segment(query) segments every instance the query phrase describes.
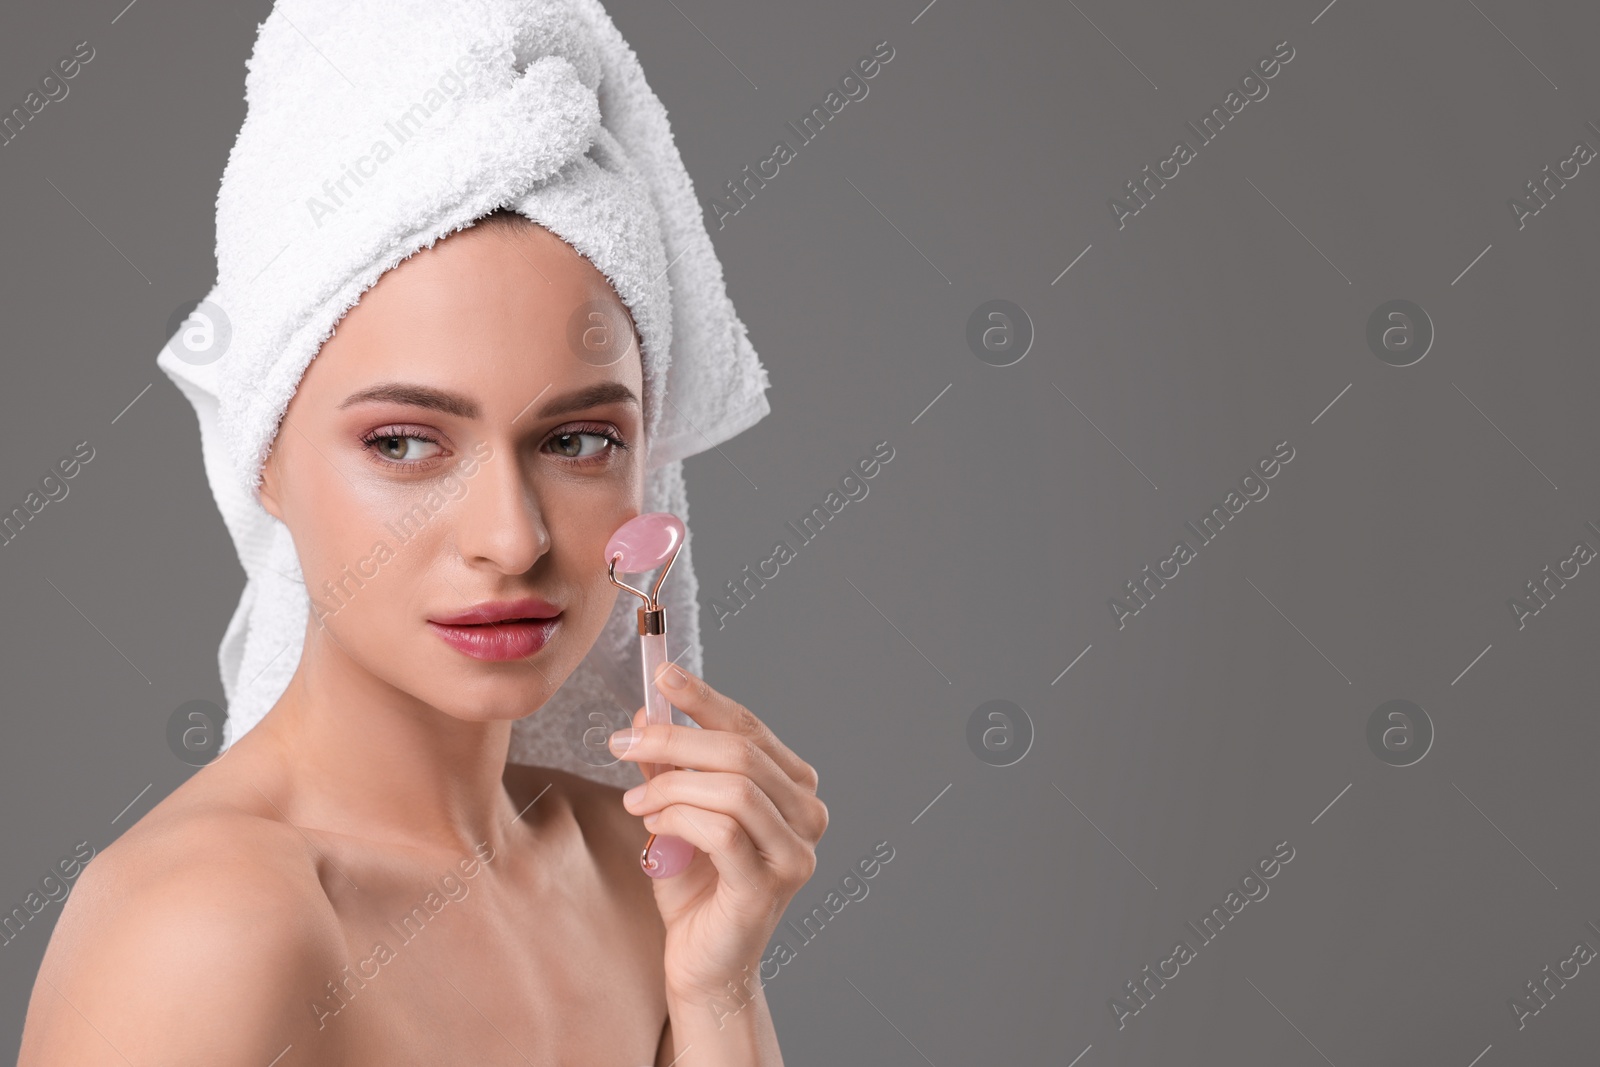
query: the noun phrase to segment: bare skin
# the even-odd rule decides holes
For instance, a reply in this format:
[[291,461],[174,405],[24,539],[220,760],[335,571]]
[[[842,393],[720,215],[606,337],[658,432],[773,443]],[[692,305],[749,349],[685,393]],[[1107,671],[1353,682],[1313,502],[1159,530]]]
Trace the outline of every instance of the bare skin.
[[[262,476],[261,503],[292,531],[314,612],[289,690],[262,720],[89,864],[63,908],[30,1002],[20,1064],[428,1064],[765,1065],[782,1063],[764,996],[720,1019],[710,1006],[754,972],[786,903],[811,875],[828,812],[816,795],[816,774],[749,711],[692,676],[668,697],[702,727],[652,726],[619,759],[684,767],[652,777],[638,796],[561,771],[507,764],[511,724],[545,703],[595,643],[617,594],[596,562],[612,531],[641,510],[645,453],[641,365],[628,316],[603,275],[562,241],[538,227],[480,226],[451,236],[387,272],[340,324],[300,383]],[[427,623],[485,602],[539,596],[562,610],[550,643],[523,659],[484,661],[445,644]],[[686,872],[652,881],[638,869],[642,815],[699,849]],[[614,347],[574,357],[567,322],[583,306],[600,306]],[[561,399],[607,385],[613,392],[556,412]]]

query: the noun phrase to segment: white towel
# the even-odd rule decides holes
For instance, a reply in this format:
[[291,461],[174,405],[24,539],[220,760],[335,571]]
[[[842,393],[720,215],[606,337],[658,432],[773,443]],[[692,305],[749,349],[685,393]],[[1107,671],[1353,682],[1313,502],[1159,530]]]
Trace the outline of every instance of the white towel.
[[[232,743],[280,698],[299,660],[310,605],[290,535],[255,499],[261,468],[299,379],[339,319],[386,270],[497,207],[510,206],[563,238],[606,275],[635,320],[641,338],[649,447],[644,511],[669,510],[690,523],[681,460],[730,439],[768,414],[766,374],[734,309],[663,105],[646,82],[637,57],[597,0],[279,0],[259,29],[245,82],[246,117],[225,168],[217,200],[217,282],[187,326],[177,329],[157,361],[197,410],[207,477],[248,579],[218,652]],[[613,760],[594,740],[644,700],[633,596],[621,592],[603,633],[579,668],[546,704],[514,726],[511,759],[563,768],[616,784],[639,780],[637,768]],[[691,533],[663,588],[672,657],[697,674],[701,664]]]

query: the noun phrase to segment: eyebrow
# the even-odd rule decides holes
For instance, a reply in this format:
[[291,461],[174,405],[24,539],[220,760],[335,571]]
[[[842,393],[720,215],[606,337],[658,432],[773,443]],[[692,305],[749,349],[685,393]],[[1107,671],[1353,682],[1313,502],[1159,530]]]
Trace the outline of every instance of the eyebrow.
[[639,400],[629,387],[620,382],[607,381],[554,397],[540,409],[539,415],[546,418],[612,403],[624,402],[639,406]]
[[[417,384],[393,382],[377,385],[357,392],[346,398],[339,407],[346,408],[362,403],[387,402],[439,411],[467,419],[477,419],[481,413],[481,407],[469,397]],[[612,403],[624,402],[639,406],[639,400],[630,388],[622,383],[612,381],[599,383],[552,398],[540,410],[539,415],[546,418]]]
[[387,402],[439,411],[468,419],[476,419],[480,413],[479,405],[468,397],[420,385],[405,383],[383,383],[357,392],[346,398],[340,405],[341,409],[368,402]]

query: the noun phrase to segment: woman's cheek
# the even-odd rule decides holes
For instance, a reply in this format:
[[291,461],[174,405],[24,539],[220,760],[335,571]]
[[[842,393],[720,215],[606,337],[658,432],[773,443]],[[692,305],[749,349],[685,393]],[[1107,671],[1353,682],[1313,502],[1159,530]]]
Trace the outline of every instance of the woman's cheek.
[[332,492],[316,509],[314,544],[301,546],[308,595],[319,618],[342,634],[344,626],[354,618],[375,618],[383,605],[408,586],[399,576],[410,554],[402,540],[404,526],[395,524],[399,511],[379,493],[370,490],[351,493],[349,486],[342,495]]

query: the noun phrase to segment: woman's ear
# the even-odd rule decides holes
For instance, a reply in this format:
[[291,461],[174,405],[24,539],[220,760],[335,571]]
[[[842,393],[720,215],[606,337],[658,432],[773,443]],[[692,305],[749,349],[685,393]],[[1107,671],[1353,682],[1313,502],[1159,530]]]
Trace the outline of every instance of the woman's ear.
[[275,447],[269,454],[263,466],[261,483],[257,491],[258,499],[265,510],[280,521],[284,521],[278,494],[279,486],[278,461],[279,453]]

